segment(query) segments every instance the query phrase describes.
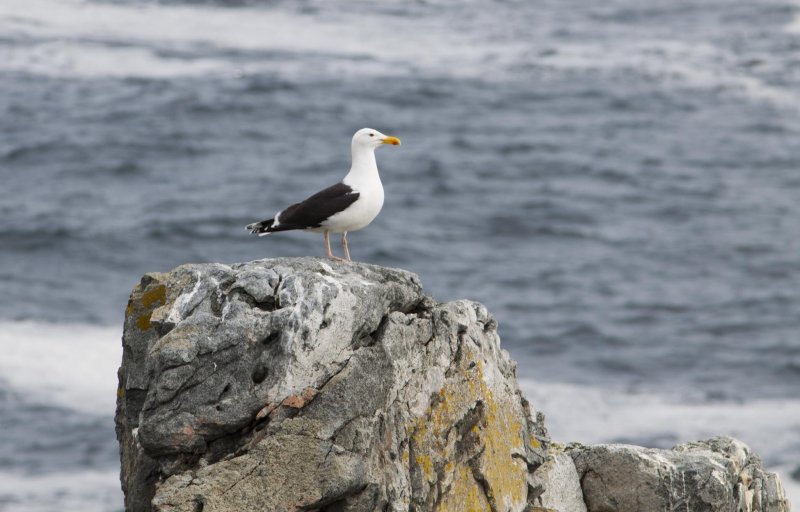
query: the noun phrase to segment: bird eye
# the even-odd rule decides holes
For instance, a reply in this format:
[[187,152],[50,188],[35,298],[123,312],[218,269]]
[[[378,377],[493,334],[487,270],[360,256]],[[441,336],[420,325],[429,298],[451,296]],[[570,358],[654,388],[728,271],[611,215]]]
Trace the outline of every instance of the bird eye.
[[370,133],[369,135],[370,137],[374,137],[374,133]]

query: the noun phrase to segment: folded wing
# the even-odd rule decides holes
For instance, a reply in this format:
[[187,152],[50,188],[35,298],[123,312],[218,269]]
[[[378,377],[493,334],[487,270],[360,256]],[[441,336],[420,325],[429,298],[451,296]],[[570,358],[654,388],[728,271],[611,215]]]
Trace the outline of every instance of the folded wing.
[[322,222],[352,205],[359,197],[359,193],[343,183],[338,183],[319,192],[301,202],[291,205],[280,212],[273,218],[246,226],[253,234],[266,235],[273,232],[292,230],[316,228],[320,227]]

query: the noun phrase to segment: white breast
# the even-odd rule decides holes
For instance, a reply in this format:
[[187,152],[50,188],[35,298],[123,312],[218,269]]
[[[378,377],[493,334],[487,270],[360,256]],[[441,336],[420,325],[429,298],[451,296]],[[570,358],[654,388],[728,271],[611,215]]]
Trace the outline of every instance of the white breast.
[[354,191],[359,193],[359,198],[345,210],[332,216],[326,221],[322,223],[323,227],[333,232],[355,231],[364,228],[374,220],[382,209],[384,198],[384,191],[377,170],[371,175],[349,174],[342,182],[351,187]]

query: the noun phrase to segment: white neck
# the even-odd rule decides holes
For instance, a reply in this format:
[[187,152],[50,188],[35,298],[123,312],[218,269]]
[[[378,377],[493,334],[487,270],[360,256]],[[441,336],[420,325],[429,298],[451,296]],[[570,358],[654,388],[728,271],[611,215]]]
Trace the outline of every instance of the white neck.
[[349,179],[354,179],[359,181],[371,179],[379,179],[377,165],[373,148],[365,147],[352,147],[352,163],[351,168],[345,180],[346,183]]
[[339,231],[352,231],[363,228],[371,222],[380,211],[384,201],[384,193],[377,167],[374,148],[361,146],[352,148],[352,165],[350,171],[342,182],[360,195],[349,209],[341,213]]

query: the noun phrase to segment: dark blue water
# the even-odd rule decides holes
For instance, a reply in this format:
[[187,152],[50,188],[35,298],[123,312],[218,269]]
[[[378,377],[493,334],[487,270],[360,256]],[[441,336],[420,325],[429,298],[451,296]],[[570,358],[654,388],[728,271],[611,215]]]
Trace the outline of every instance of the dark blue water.
[[[610,1],[598,6],[576,1],[510,2],[179,2],[151,3],[6,0],[0,14],[0,320],[120,326],[127,294],[143,272],[167,270],[183,262],[234,262],[266,257],[324,254],[321,234],[291,233],[256,239],[242,227],[341,179],[349,166],[349,141],[353,131],[366,125],[402,138],[403,147],[381,149],[377,156],[386,193],[385,209],[370,227],[349,237],[354,259],[416,271],[436,299],[469,298],[484,302],[499,320],[504,345],[520,363],[519,376],[540,381],[681,398],[687,405],[796,400],[800,381],[800,32],[797,5],[789,1]],[[800,463],[800,446],[786,446],[773,464]],[[800,433],[800,412],[786,428]]]

